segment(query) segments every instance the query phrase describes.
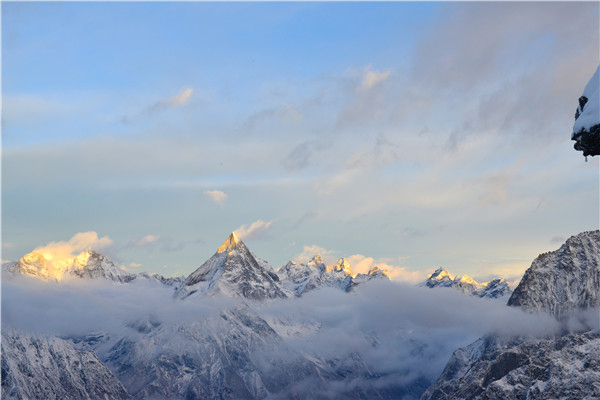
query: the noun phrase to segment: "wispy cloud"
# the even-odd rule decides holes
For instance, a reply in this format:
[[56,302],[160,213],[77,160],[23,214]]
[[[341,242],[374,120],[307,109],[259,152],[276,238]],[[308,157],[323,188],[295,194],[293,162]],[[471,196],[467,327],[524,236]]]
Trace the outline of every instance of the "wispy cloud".
[[151,234],[141,237],[139,237],[131,239],[125,246],[126,247],[142,247],[155,243],[161,238],[157,235],[153,235]]
[[272,122],[295,123],[300,123],[303,119],[303,114],[297,109],[288,103],[282,103],[280,105],[260,110],[250,115],[244,123],[243,127],[247,130],[252,130],[260,124],[265,123]]
[[354,273],[361,273],[366,274],[371,268],[376,267],[387,272],[390,279],[414,284],[422,281],[426,278],[422,271],[410,271],[405,267],[392,264],[395,260],[401,262],[402,258],[396,260],[384,259],[380,259],[376,260],[372,257],[368,257],[360,254],[356,254],[345,258],[350,264]]
[[391,73],[391,70],[383,71],[377,71],[370,69],[373,67],[369,66],[363,70],[363,77],[362,81],[360,85],[360,90],[364,91],[368,91],[372,89],[376,86],[386,81],[389,77]]
[[326,248],[314,244],[309,246],[305,245],[303,247],[303,251],[295,257],[296,261],[305,263],[311,260],[314,256],[318,254],[322,256],[325,261],[330,263],[335,260],[329,258],[334,255],[336,251],[326,249]]
[[71,258],[84,251],[89,249],[100,250],[113,244],[113,240],[106,236],[100,238],[96,232],[90,231],[75,234],[72,238],[67,241],[61,241],[51,242],[43,246],[37,247],[34,251],[42,253],[50,260],[61,260]]
[[225,192],[218,190],[207,190],[203,192],[205,193],[204,194],[217,204],[223,206],[228,197],[228,196]]
[[194,92],[193,88],[187,88],[182,90],[172,97],[164,98],[158,101],[147,109],[150,113],[166,109],[179,107],[183,106],[187,104],[191,98]]
[[272,220],[267,222],[260,220],[258,220],[248,225],[245,224],[236,229],[235,232],[239,237],[245,240],[257,239],[262,237],[268,232],[275,220]]

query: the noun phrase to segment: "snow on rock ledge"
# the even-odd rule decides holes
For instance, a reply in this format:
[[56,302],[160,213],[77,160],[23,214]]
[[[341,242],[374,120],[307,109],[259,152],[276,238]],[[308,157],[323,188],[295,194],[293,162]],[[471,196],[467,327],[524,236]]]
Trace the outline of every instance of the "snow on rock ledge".
[[600,65],[586,86],[582,95],[579,99],[579,104],[576,111],[575,117],[575,121],[571,138],[576,141],[574,148],[579,151],[582,151],[584,156],[589,156],[600,155],[600,84],[599,75]]

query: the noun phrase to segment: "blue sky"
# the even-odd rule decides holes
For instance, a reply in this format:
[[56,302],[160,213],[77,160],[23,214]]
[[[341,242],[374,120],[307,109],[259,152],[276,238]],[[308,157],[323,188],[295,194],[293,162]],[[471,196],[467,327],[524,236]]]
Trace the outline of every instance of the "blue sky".
[[15,260],[37,247],[56,241],[76,251],[95,244],[129,270],[186,275],[208,258],[233,229],[242,232],[249,247],[277,268],[292,258],[303,260],[319,251],[330,261],[346,255],[360,272],[374,264],[385,265],[397,279],[418,280],[439,266],[480,277],[521,274],[537,254],[557,248],[567,236],[598,227],[598,159],[585,161],[572,147],[570,136],[577,99],[599,63],[598,3],[58,3],[2,3],[2,259]]

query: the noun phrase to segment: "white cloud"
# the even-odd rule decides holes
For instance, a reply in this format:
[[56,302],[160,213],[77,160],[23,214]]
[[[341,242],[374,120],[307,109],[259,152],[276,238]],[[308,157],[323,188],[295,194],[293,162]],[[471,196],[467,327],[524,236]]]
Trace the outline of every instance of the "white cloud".
[[182,106],[188,103],[193,93],[193,89],[191,88],[186,88],[174,96],[166,100],[167,104],[171,107],[175,107]]
[[259,238],[263,236],[271,227],[275,220],[272,220],[267,222],[260,220],[258,220],[248,225],[245,224],[241,226],[234,231],[241,239],[247,240]]
[[361,91],[368,91],[372,89],[379,84],[386,81],[389,78],[391,71],[377,71],[371,70],[371,66],[369,66],[363,70],[363,78],[360,87]]
[[157,111],[172,108],[180,107],[186,105],[192,97],[194,90],[191,88],[186,88],[181,91],[175,95],[171,97],[167,98],[163,98],[147,109],[147,111],[151,113]]
[[127,243],[126,247],[142,247],[158,241],[160,237],[158,235],[154,235],[150,234],[142,237],[132,239]]
[[143,265],[138,263],[132,262],[129,265],[129,267],[134,268],[138,268],[142,266]]
[[[391,280],[401,281],[411,283],[417,283],[422,281],[426,278],[422,271],[409,271],[407,268],[390,264],[394,260],[382,259],[375,260],[374,258],[365,256],[360,254],[356,254],[346,258],[350,264],[353,272],[357,274],[360,273],[366,274],[372,268],[376,266],[382,270],[386,271]],[[402,262],[402,257],[397,260]]]
[[203,193],[207,196],[214,202],[219,205],[223,206],[228,197],[228,195],[222,191],[218,190],[207,190]]
[[303,251],[294,258],[299,262],[303,262],[305,263],[311,260],[315,255],[320,254],[326,263],[329,262],[330,264],[333,260],[328,260],[328,256],[329,256],[335,253],[334,251],[326,249],[320,246],[314,244],[310,246],[303,246]]
[[297,110],[290,105],[286,103],[283,106],[282,120],[285,122],[299,122],[303,119],[303,115]]
[[43,246],[38,247],[33,251],[41,253],[49,260],[57,261],[72,258],[82,252],[89,249],[98,250],[105,248],[113,244],[113,241],[107,236],[100,238],[96,232],[91,231],[89,232],[77,233],[72,238],[67,241],[63,241],[51,242]]

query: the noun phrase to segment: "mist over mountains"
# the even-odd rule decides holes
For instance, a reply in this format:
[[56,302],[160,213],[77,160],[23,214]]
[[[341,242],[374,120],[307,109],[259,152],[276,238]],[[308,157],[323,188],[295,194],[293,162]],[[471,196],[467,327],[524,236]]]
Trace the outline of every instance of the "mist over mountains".
[[[90,353],[109,369],[115,380],[98,371],[116,394],[119,382],[132,398],[330,398],[419,398],[440,375],[455,388],[460,384],[443,368],[454,351],[482,337],[525,338],[529,341],[550,340],[568,328],[547,312],[552,309],[544,292],[536,291],[542,312],[526,312],[519,307],[506,307],[504,297],[480,296],[489,285],[451,277],[444,270],[435,272],[422,287],[390,281],[381,270],[374,269],[368,274],[353,275],[350,265],[343,259],[333,266],[326,266],[317,255],[307,264],[291,262],[276,271],[250,251],[241,240],[232,234],[209,260],[183,280],[140,274],[117,273],[111,259],[89,250],[62,270],[62,280],[52,278],[44,258],[27,256],[3,271],[2,294],[2,334],[7,335],[6,343],[53,343],[38,347],[49,354],[73,376],[83,373],[83,365],[64,361]],[[533,280],[538,282],[564,275],[562,265],[577,265],[582,272],[577,276],[587,298],[599,289],[586,278],[598,269],[597,257],[600,234],[596,231],[577,235],[546,259],[560,262],[543,264],[549,276]],[[14,378],[3,380],[3,398],[26,398],[36,391],[20,374],[21,352],[3,352],[3,373]],[[59,397],[65,390],[82,391],[81,384],[65,375],[64,384],[53,393]],[[462,282],[457,290],[430,289],[426,283],[443,282],[452,289],[454,282]],[[514,293],[531,293],[533,284],[525,278]],[[531,276],[540,263],[536,260],[526,276]],[[580,304],[597,308],[596,301]],[[515,346],[528,343],[516,338]],[[57,353],[51,345],[64,349]]]

